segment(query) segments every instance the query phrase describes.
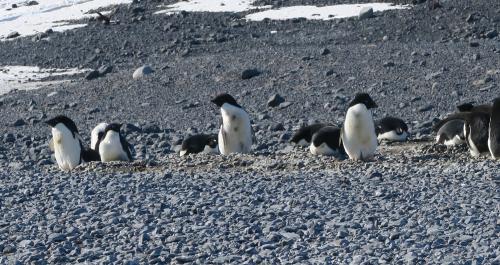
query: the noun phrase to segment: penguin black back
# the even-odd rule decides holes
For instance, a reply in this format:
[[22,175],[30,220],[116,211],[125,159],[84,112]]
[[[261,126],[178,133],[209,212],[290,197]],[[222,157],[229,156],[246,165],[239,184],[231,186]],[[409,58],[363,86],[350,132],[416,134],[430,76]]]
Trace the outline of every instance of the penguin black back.
[[493,158],[498,159],[496,158],[500,158],[500,97],[494,99],[490,120],[489,129],[488,146],[491,154]]
[[225,103],[241,108],[241,107],[234,98],[230,95],[226,93],[223,93],[216,96],[216,97],[211,100],[211,102],[215,103],[218,107],[222,107]]
[[349,107],[351,107],[358,104],[363,104],[365,105],[367,109],[375,108],[379,107],[377,105],[369,95],[370,94],[364,93],[360,93],[356,94],[353,100],[349,103]]
[[181,150],[185,151],[185,154],[195,153],[199,153],[202,152],[207,145],[211,148],[215,148],[217,145],[217,140],[218,136],[213,134],[209,135],[203,134],[200,134],[196,135],[190,136],[183,140],[181,148]]
[[394,131],[398,134],[402,134],[404,132],[408,132],[408,127],[406,123],[401,119],[389,116],[383,118],[376,122],[376,130],[377,134],[380,134],[392,131]]
[[332,149],[336,149],[340,151],[341,153],[345,153],[341,140],[341,129],[333,126],[325,126],[321,128],[313,135],[312,140],[312,144],[317,147],[324,143],[325,143]]
[[307,126],[301,128],[295,132],[290,141],[298,145],[301,140],[304,140],[308,143],[310,143],[312,138],[313,134],[323,127],[327,126],[327,124],[319,123],[318,124],[314,124]]

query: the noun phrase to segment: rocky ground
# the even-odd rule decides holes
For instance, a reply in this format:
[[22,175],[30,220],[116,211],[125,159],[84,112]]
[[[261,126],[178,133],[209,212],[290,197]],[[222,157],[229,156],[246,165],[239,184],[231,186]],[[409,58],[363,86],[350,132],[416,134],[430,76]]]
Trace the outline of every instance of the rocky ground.
[[[204,264],[219,263],[248,264],[263,263],[339,264],[416,263],[455,264],[500,264],[499,164],[489,158],[471,158],[465,147],[448,148],[432,145],[431,125],[462,101],[489,102],[498,95],[500,47],[500,2],[489,0],[472,1],[441,1],[442,8],[429,10],[425,2],[407,10],[389,11],[365,20],[308,21],[304,20],[249,22],[242,19],[244,14],[184,13],[172,16],[154,15],[159,6],[173,1],[142,1],[131,5],[113,8],[111,19],[118,22],[107,25],[95,20],[87,21],[90,26],[77,30],[0,42],[0,62],[4,65],[36,65],[46,67],[112,68],[111,72],[96,78],[75,77],[74,81],[30,91],[13,91],[0,97],[0,263],[120,263],[135,264],[176,262]],[[406,119],[413,134],[413,140],[403,144],[381,144],[375,162],[360,163],[310,155],[307,150],[289,145],[287,141],[295,128],[318,121],[341,123],[349,100],[358,91],[369,92],[380,107],[374,111],[376,119],[390,114]],[[89,140],[91,128],[101,121],[122,122],[128,139],[136,148],[136,163],[88,163],[68,174],[58,171],[47,145],[51,130],[41,122],[59,113],[74,119],[85,139]],[[187,135],[198,132],[215,133],[218,125],[218,110],[208,100],[222,90],[233,94],[250,113],[257,138],[253,154],[227,156],[195,155],[179,158],[175,146]],[[324,4],[331,1],[262,1],[257,3],[279,6],[294,4]],[[143,65],[151,66],[153,73],[137,80],[132,79],[133,70]],[[271,108],[267,106],[267,99],[277,93],[284,97],[287,103]],[[256,68],[260,75],[242,80],[242,71]]]

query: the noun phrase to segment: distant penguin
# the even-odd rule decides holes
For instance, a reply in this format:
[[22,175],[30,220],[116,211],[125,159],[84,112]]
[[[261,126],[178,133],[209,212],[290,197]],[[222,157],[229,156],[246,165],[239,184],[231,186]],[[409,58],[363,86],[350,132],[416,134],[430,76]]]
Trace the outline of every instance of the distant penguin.
[[99,151],[100,156],[102,162],[119,161],[132,161],[131,148],[130,144],[126,140],[121,134],[120,130],[121,124],[112,123],[105,128],[103,137],[99,139],[96,145]]
[[108,125],[108,123],[102,122],[104,123],[100,123],[92,130],[91,135],[91,148],[94,150],[98,151],[97,146],[96,146],[99,139],[103,137],[104,133],[105,130]]
[[45,122],[51,127],[52,137],[52,148],[55,154],[56,161],[60,169],[64,171],[69,171],[73,169],[83,161],[87,162],[90,161],[95,161],[99,160],[99,155],[94,151],[86,148],[74,122],[66,116],[61,115],[47,121]]
[[231,95],[224,93],[215,97],[212,101],[214,103],[220,108],[222,116],[222,123],[219,131],[218,138],[219,149],[221,154],[225,155],[233,153],[246,153],[250,152],[252,144],[252,130],[248,113],[241,107]]
[[311,153],[315,155],[337,156],[345,154],[345,152],[341,140],[341,129],[333,126],[324,126],[315,133],[312,138],[311,143],[309,147]]
[[406,141],[409,135],[408,131],[408,127],[406,123],[401,119],[389,116],[377,121],[376,124],[376,131],[378,140],[401,141]]
[[301,128],[295,132],[290,141],[291,142],[301,146],[309,146],[311,142],[312,137],[317,131],[323,127],[327,126],[329,124],[317,123],[319,124],[314,124],[307,126]]
[[183,140],[181,149],[179,153],[181,157],[182,156],[193,153],[201,153],[199,152],[208,153],[219,153],[217,141],[218,136],[214,134],[213,135],[197,134],[199,135],[194,135],[187,138]]
[[456,120],[451,120],[442,125],[438,130],[436,137],[436,143],[441,144],[448,146],[452,146],[461,144],[465,143],[464,126],[464,121],[460,119],[454,119]]
[[490,117],[488,141],[488,147],[491,155],[493,159],[500,159],[500,98],[495,98],[493,104]]
[[373,119],[371,109],[377,107],[377,105],[367,93],[358,93],[350,103],[346,115],[341,135],[344,148],[350,159],[357,160],[369,160],[373,158],[378,142]]
[[472,156],[477,157],[484,153],[489,152],[488,143],[488,138],[489,132],[488,132],[490,120],[490,114],[482,111],[475,112],[461,112],[450,115],[446,118],[441,121],[434,126],[434,132],[440,128],[446,123],[452,120],[463,120],[464,122],[463,131],[464,129],[464,137],[467,144],[470,152]]

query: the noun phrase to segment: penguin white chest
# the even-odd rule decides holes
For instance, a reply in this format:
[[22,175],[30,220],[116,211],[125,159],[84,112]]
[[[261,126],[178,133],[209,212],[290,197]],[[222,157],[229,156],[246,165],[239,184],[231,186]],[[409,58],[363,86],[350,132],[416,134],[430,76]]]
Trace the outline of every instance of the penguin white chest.
[[221,111],[223,123],[219,131],[218,137],[219,149],[221,154],[226,155],[232,153],[246,153],[250,152],[252,143],[252,133],[249,116],[244,110],[235,106],[226,103],[221,106]]
[[123,148],[120,140],[120,136],[117,132],[113,131],[108,131],[103,139],[99,145],[99,152],[102,162],[119,161],[129,161],[127,154]]
[[342,133],[342,138],[345,150],[349,157],[354,160],[364,160],[373,158],[377,145],[377,138],[371,111],[367,109],[364,104],[357,104],[350,107],[347,112]]
[[53,146],[55,157],[58,165],[61,170],[67,171],[71,170],[81,163],[81,147],[80,142],[76,134],[73,137],[73,134],[67,127],[62,124],[58,124],[52,128]]

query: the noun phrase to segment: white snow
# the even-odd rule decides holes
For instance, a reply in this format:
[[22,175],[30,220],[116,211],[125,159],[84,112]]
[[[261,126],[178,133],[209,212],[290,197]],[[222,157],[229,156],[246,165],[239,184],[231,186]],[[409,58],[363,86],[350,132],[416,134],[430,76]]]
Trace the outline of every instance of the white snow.
[[166,9],[156,12],[156,14],[170,14],[177,13],[182,11],[193,12],[242,12],[250,10],[257,9],[269,8],[272,6],[253,6],[253,2],[256,0],[189,0],[187,1],[182,1],[177,3],[161,7]]
[[266,18],[273,20],[284,20],[303,17],[307,19],[326,20],[358,16],[362,8],[367,7],[372,7],[374,12],[396,9],[400,9],[409,8],[409,6],[401,5],[395,5],[388,3],[372,3],[368,4],[347,4],[328,6],[316,7],[318,6],[297,6],[285,7],[277,9],[272,9],[250,14],[246,16],[246,20],[257,21],[261,21]]
[[372,7],[375,12],[396,9],[404,9],[410,7],[407,5],[396,5],[389,3],[352,4],[335,5],[318,7],[316,6],[297,6],[285,7],[271,10],[272,6],[253,6],[254,0],[188,0],[179,2],[170,5],[161,7],[163,10],[156,12],[156,14],[174,14],[182,11],[193,12],[242,12],[260,9],[266,9],[266,10],[250,14],[246,16],[246,20],[256,21],[260,21],[266,18],[274,20],[283,20],[303,17],[309,19],[316,19],[327,20],[357,16],[363,7]]
[[[22,36],[34,35],[39,32],[43,32],[50,28],[56,31],[62,31],[86,26],[86,24],[71,24],[69,20],[76,20],[96,15],[94,14],[88,14],[88,11],[112,5],[131,3],[133,0],[37,0],[38,5],[26,6],[27,0],[22,1],[18,0],[0,0],[0,40],[4,40],[9,33],[16,31]],[[18,8],[12,8],[12,4],[17,4]]]
[[66,69],[44,69],[34,66],[0,66],[0,95],[8,92],[13,89],[24,90],[36,89],[46,85],[67,81],[68,80],[48,81],[40,81],[44,78],[55,76],[67,76],[68,78],[73,75],[82,73],[89,70],[87,69],[78,69],[74,68]]

